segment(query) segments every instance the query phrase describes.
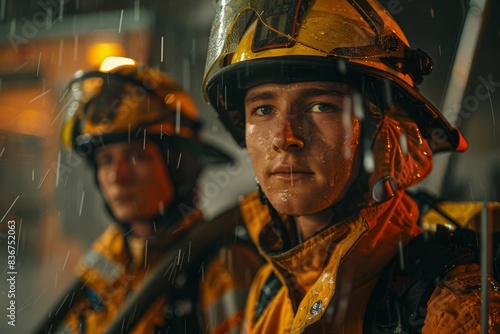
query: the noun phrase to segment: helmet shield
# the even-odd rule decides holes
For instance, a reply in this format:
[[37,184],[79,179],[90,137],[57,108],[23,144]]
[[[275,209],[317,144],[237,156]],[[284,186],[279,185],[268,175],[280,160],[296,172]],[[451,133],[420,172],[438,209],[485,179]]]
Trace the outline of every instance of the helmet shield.
[[350,83],[364,91],[364,78],[369,77],[375,87],[376,95],[382,97],[381,110],[395,102],[406,107],[409,114],[416,121],[435,152],[452,150],[463,151],[467,145],[459,131],[453,128],[434,106],[419,93],[416,86],[432,69],[432,61],[426,53],[418,49],[411,49],[401,29],[384,7],[374,0],[228,0],[219,2],[211,33],[203,85],[203,94],[220,115],[221,120],[239,144],[244,147],[244,126],[245,122],[242,103],[246,89],[264,83],[285,83],[305,81],[334,81]]
[[[286,55],[289,48],[296,46],[307,48],[310,55],[365,60],[372,58],[385,58],[392,66],[402,68],[405,58],[405,52],[411,51],[403,34],[397,25],[387,24],[393,20],[384,8],[376,2],[369,0],[348,0],[342,1],[312,0],[265,1],[253,0],[229,0],[220,2],[212,28],[206,66],[205,78],[210,78],[212,73],[220,65],[216,64],[228,55],[235,53],[243,36],[247,30],[250,21],[256,20],[255,33],[252,40],[251,52],[255,53],[270,50],[281,52]],[[406,69],[408,73],[412,70],[408,64]],[[243,58],[250,55],[238,55]]]
[[175,148],[182,150],[187,150],[198,155],[204,164],[227,162],[231,160],[226,154],[198,140],[197,134],[201,126],[197,118],[197,111],[194,103],[187,93],[180,89],[168,76],[162,75],[156,70],[149,69],[132,75],[123,73],[107,73],[96,71],[77,75],[69,84],[63,108],[66,112],[65,119],[61,134],[62,143],[68,148],[72,147],[82,154],[90,154],[95,146],[101,146],[108,142],[128,141],[136,139],[146,139],[161,140]]

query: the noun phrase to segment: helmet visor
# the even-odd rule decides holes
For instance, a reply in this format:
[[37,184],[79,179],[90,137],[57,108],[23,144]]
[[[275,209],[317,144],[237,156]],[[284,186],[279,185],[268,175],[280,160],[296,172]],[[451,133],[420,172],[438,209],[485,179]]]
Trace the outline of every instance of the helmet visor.
[[150,139],[163,142],[168,146],[194,153],[203,165],[230,162],[234,161],[228,154],[207,143],[198,140],[197,133],[201,125],[198,120],[189,117],[193,112],[192,102],[189,96],[179,88],[169,83],[163,83],[146,76],[130,76],[114,73],[88,72],[70,82],[63,109],[66,113],[61,135],[62,142],[67,148],[74,147],[80,148],[79,152],[90,152],[94,151],[88,146],[101,146],[105,143],[139,139]]
[[[67,94],[67,101],[64,105],[66,112],[65,125],[69,127],[62,132],[64,144],[69,147],[73,138],[73,126],[79,126],[78,132],[87,136],[98,136],[114,133],[128,133],[143,128],[147,128],[151,125],[157,125],[158,130],[168,134],[172,134],[190,137],[193,135],[191,129],[196,122],[184,116],[182,111],[184,96],[180,90],[172,88],[170,92],[162,90],[161,95],[156,93],[159,88],[148,81],[140,82],[130,76],[126,76],[118,74],[97,72],[89,72],[69,83],[69,90]],[[78,120],[77,125],[74,120]]]
[[240,40],[251,22],[257,20],[256,32],[252,45],[252,52],[263,51],[267,49],[288,48],[295,44],[299,44],[328,56],[333,56],[343,58],[362,58],[400,56],[405,44],[393,30],[389,29],[384,22],[391,15],[380,5],[370,0],[346,0],[342,1],[314,0],[226,0],[219,1],[215,19],[212,27],[206,65],[205,80],[207,80],[219,61],[236,51]]

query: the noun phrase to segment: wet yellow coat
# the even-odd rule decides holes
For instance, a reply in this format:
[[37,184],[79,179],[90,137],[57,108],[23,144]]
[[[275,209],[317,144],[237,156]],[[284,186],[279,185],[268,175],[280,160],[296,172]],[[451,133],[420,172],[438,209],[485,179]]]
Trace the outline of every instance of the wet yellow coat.
[[[244,328],[246,333],[338,333],[361,334],[367,303],[381,270],[399,250],[399,243],[405,244],[422,231],[416,224],[418,213],[416,204],[400,190],[392,199],[378,206],[362,210],[358,217],[349,218],[325,229],[280,255],[270,255],[263,251],[263,247],[268,249],[278,240],[270,223],[271,219],[266,206],[261,205],[257,193],[251,194],[241,202],[243,215],[252,236],[269,263],[256,275],[247,303]],[[478,265],[463,265],[454,269],[439,284],[429,300],[427,317],[413,320],[424,322],[423,333],[480,333],[480,274]],[[261,289],[272,270],[282,282],[281,288],[255,323],[255,308]],[[500,325],[500,291],[490,291],[491,301],[490,305],[492,326],[489,333],[496,333],[493,325]]]
[[[86,298],[75,305],[66,319],[65,332],[80,333],[81,319],[85,324],[85,333],[101,333],[106,329],[124,305],[131,292],[138,290],[169,245],[183,231],[202,219],[201,212],[196,210],[186,216],[173,233],[162,238],[161,242],[149,243],[147,249],[139,259],[134,261],[129,248],[133,248],[130,237],[125,238],[122,229],[115,223],[106,229],[79,264],[76,270],[79,277],[102,299],[103,309],[97,311],[90,308],[90,301]],[[238,330],[242,320],[245,301],[250,283],[258,267],[262,264],[261,259],[251,247],[242,243],[231,243],[219,249],[210,262],[203,265],[203,269],[200,268],[199,299],[194,307],[201,309],[202,322],[201,326],[206,333],[224,333]],[[131,333],[154,333],[155,326],[160,326],[164,324],[165,301],[161,296],[151,307]]]

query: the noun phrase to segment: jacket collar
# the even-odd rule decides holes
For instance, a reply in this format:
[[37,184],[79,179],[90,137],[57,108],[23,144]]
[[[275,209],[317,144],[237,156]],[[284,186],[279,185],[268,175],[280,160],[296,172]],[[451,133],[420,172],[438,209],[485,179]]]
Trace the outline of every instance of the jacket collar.
[[[330,226],[298,245],[281,253],[269,252],[279,240],[279,235],[272,233],[271,217],[266,206],[261,204],[257,193],[253,193],[241,201],[242,214],[253,240],[258,246],[261,253],[271,265],[282,283],[287,286],[296,315],[294,322],[298,321],[307,326],[320,319],[334,296],[338,294],[349,294],[352,290],[377,276],[388,261],[413,237],[421,233],[421,229],[417,225],[418,209],[415,203],[402,191],[398,191],[392,199],[377,206],[362,209],[358,216],[349,218]],[[311,307],[319,302],[323,307],[315,314],[310,313]],[[338,284],[338,282],[349,282],[349,284]]]

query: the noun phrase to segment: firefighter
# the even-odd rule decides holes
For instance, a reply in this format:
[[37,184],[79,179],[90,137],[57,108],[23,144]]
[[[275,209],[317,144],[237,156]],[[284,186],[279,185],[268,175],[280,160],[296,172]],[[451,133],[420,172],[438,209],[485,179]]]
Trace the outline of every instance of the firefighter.
[[[374,0],[250,1],[219,1],[210,38],[202,92],[238,144],[247,148],[258,181],[258,190],[241,201],[242,211],[252,237],[267,262],[254,279],[247,305],[244,330],[251,333],[479,333],[481,325],[481,274],[473,245],[468,242],[456,243],[456,235],[439,228],[436,234],[425,233],[418,223],[421,217],[417,203],[405,190],[423,180],[431,172],[433,154],[446,151],[461,152],[468,148],[465,139],[417,89],[423,77],[431,72],[432,60],[424,51],[411,48],[401,29],[383,6]],[[490,333],[499,331],[500,298],[497,281],[488,282],[490,312],[485,325]]]
[[[64,103],[66,116],[62,132],[62,140],[65,146],[85,158],[95,173],[95,182],[113,222],[94,243],[90,250],[77,265],[76,272],[85,289],[84,298],[75,303],[65,320],[66,331],[78,333],[101,333],[109,326],[132,293],[137,292],[171,244],[202,221],[202,212],[196,208],[196,184],[199,174],[206,165],[217,163],[227,163],[231,160],[226,154],[198,139],[200,127],[197,108],[189,95],[179,87],[172,77],[156,69],[138,65],[133,59],[112,57],[105,59],[98,71],[78,72],[69,84],[68,101]],[[231,242],[213,240],[213,247],[204,251],[204,255],[190,254],[178,259],[166,275],[172,278],[173,284],[157,288],[158,297],[148,310],[136,310],[142,317],[134,328],[123,327],[133,333],[200,332],[220,333],[238,329],[243,313],[245,298],[253,273],[260,264],[259,255],[242,238]],[[235,240],[234,231],[228,239]],[[245,270],[238,266],[245,262]]]

